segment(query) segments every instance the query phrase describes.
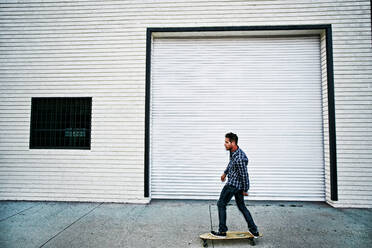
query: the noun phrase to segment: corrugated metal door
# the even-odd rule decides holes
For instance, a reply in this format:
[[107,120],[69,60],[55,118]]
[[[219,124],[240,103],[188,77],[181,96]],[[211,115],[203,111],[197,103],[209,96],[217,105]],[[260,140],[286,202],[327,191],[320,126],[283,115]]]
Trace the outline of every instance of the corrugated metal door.
[[151,198],[192,199],[217,199],[222,186],[220,176],[228,163],[229,155],[224,149],[224,134],[230,131],[237,133],[239,137],[239,145],[246,153],[250,159],[248,167],[251,181],[250,199],[283,200],[325,200],[324,176],[320,51],[319,37],[237,37],[233,38],[154,38],[152,55],[151,74],[152,99],[151,106]]

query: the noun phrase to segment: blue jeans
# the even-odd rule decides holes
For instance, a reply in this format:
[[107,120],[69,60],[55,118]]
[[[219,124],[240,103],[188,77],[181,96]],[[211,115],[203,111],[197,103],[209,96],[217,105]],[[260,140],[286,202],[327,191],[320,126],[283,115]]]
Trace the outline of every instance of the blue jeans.
[[244,198],[243,191],[236,188],[230,185],[226,184],[221,192],[220,197],[217,203],[219,216],[219,232],[226,232],[228,229],[226,225],[226,207],[232,198],[234,196],[238,208],[243,215],[248,225],[249,230],[252,232],[258,232],[257,228],[249,211],[246,207],[244,202]]

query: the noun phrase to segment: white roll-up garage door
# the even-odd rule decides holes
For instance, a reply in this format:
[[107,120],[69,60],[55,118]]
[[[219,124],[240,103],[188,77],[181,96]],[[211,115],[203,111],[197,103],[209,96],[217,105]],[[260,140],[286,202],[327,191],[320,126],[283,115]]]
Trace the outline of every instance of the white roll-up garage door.
[[323,201],[325,197],[324,174],[320,50],[319,36],[308,36],[304,37],[241,37],[219,38],[155,38],[153,42],[151,65],[151,147],[150,155],[151,198],[182,199],[217,199],[223,185],[220,181],[220,176],[228,163],[229,155],[224,148],[224,134],[231,131],[239,135],[239,145],[249,158],[248,168],[251,184],[249,199],[266,200],[300,200]]

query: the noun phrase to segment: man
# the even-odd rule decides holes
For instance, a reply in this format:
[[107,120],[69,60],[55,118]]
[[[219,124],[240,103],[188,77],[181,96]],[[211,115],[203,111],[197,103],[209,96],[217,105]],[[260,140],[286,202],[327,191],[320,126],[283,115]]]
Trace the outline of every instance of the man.
[[234,195],[234,197],[238,208],[243,215],[248,225],[249,232],[253,234],[256,237],[260,236],[258,230],[249,211],[246,207],[244,201],[244,196],[248,196],[249,184],[249,178],[247,169],[248,159],[246,155],[238,146],[238,138],[236,134],[232,133],[227,133],[225,136],[225,148],[230,151],[230,162],[221,177],[221,181],[224,182],[227,175],[228,180],[221,192],[220,197],[217,204],[219,217],[219,232],[211,231],[212,235],[220,238],[224,238],[228,229],[226,225],[226,207]]

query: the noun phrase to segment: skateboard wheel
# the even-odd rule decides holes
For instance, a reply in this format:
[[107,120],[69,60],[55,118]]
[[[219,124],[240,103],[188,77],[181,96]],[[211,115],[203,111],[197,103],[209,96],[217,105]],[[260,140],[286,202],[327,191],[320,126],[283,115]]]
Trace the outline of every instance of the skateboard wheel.
[[249,238],[250,242],[251,240],[251,245],[254,246],[256,245],[254,238]]
[[208,247],[208,245],[207,240],[203,240],[203,247]]

